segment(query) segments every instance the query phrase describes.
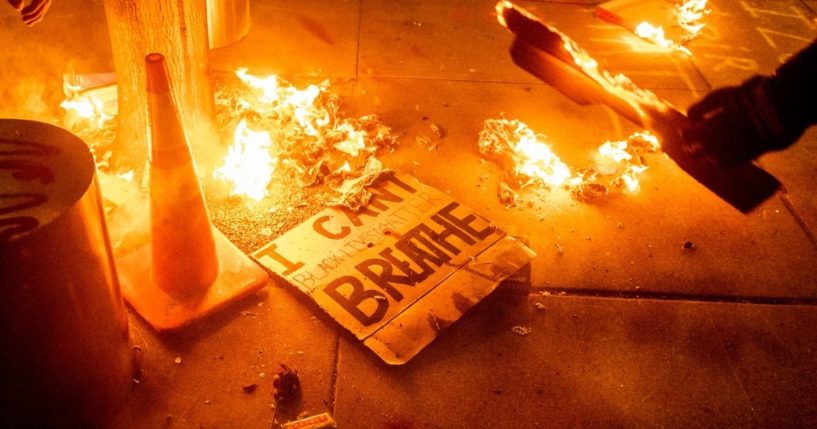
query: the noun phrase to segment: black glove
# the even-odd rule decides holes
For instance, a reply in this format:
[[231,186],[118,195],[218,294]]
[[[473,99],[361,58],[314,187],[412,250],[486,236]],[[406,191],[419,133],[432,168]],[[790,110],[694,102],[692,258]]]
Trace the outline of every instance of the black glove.
[[782,149],[797,141],[804,129],[788,129],[778,116],[778,110],[768,95],[768,90],[774,77],[756,76],[738,86],[721,88],[713,91],[690,107],[688,111],[689,126],[683,131],[688,150],[696,156],[711,158],[715,163],[727,165],[750,161],[768,151]]

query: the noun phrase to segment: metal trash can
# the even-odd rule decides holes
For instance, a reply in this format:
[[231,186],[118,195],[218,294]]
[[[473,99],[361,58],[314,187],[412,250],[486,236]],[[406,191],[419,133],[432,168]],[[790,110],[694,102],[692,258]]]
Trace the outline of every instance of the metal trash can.
[[0,120],[0,405],[0,427],[104,427],[125,402],[132,383],[133,357],[128,338],[127,316],[120,291],[102,208],[94,161],[89,149],[79,138],[60,128],[39,122],[19,120]]
[[234,43],[246,36],[250,28],[250,15],[249,0],[207,0],[206,6],[208,23],[209,45],[210,49],[217,49]]

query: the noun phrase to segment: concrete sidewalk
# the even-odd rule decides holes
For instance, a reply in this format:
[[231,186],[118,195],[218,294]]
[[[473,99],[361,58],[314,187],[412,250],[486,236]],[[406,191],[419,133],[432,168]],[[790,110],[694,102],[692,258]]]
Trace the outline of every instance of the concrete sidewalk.
[[[537,252],[529,284],[503,286],[469,312],[405,367],[389,367],[290,286],[273,283],[260,295],[173,335],[157,336],[134,314],[130,329],[143,372],[119,424],[123,427],[271,427],[273,417],[272,379],[281,362],[298,370],[304,390],[300,404],[275,412],[280,423],[302,414],[333,413],[341,428],[722,427],[817,427],[817,244],[817,130],[811,130],[794,148],[762,157],[760,163],[783,182],[786,188],[747,217],[724,203],[661,155],[650,155],[640,194],[613,196],[597,203],[579,203],[562,191],[528,191],[519,206],[506,209],[496,195],[501,173],[494,164],[480,162],[476,138],[486,118],[517,118],[551,139],[555,152],[572,165],[587,166],[589,152],[605,140],[625,137],[637,128],[601,106],[579,106],[516,67],[507,52],[512,38],[496,21],[492,0],[305,0],[290,2],[265,0],[252,2],[253,27],[247,39],[211,54],[213,73],[227,73],[242,65],[259,74],[274,72],[306,83],[330,78],[344,94],[349,114],[375,113],[401,137],[397,150],[383,159],[390,168],[411,173],[483,214],[510,233],[525,238]],[[570,35],[610,70],[624,73],[683,109],[713,87],[738,83],[755,73],[771,73],[780,62],[817,36],[817,1],[713,0],[703,35],[687,45],[694,56],[661,51],[593,15],[595,1],[527,1],[519,3]],[[62,73],[66,60],[78,58],[80,70],[109,71],[112,63],[103,25],[92,29],[77,24],[104,19],[101,2],[92,2],[56,1],[44,23],[26,40],[8,12],[4,34],[52,55],[32,76],[48,82]],[[431,123],[446,130],[435,153],[415,142],[415,136],[431,136]],[[0,84],[0,93],[13,98],[30,76]],[[87,35],[46,46],[74,26]],[[531,329],[526,336],[511,331],[515,325]],[[14,115],[7,105],[0,113]]]

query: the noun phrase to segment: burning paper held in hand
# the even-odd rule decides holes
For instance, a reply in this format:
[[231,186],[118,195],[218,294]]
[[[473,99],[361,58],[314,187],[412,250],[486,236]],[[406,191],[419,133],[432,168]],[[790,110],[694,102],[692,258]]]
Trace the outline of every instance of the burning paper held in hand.
[[647,90],[643,90],[622,74],[611,74],[567,36],[509,1],[502,1],[497,4],[497,16],[500,23],[516,35],[511,48],[511,56],[516,64],[551,85],[576,103],[584,105],[594,103],[606,105],[622,116],[650,130],[660,137],[663,152],[688,174],[732,206],[744,213],[748,213],[773,194],[780,185],[778,180],[751,162],[715,168],[705,159],[693,156],[683,132],[688,122],[688,118],[669,103]]
[[533,251],[466,207],[410,176],[389,172],[381,175],[367,189],[373,196],[367,207],[356,213],[344,206],[327,208],[253,254],[257,260],[309,296],[322,308],[389,364],[401,364],[407,362],[449,325],[534,257]]

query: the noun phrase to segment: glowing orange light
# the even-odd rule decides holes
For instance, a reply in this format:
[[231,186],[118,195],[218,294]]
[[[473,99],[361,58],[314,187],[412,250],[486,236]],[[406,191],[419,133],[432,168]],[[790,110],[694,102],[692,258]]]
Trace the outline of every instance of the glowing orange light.
[[68,97],[59,104],[66,112],[75,114],[79,119],[87,121],[93,126],[97,128],[102,128],[105,122],[113,118],[104,112],[102,100],[92,96],[80,95],[81,88],[70,84],[64,81],[64,89]]
[[665,29],[661,26],[657,26],[646,21],[639,23],[634,30],[635,34],[660,46],[670,49],[681,51],[688,55],[692,55],[691,51],[682,45],[695,38],[705,25],[702,21],[703,17],[711,12],[707,8],[707,0],[688,0],[675,6],[676,25],[682,29],[684,33],[682,39],[677,41],[666,38]]
[[224,165],[214,170],[214,177],[231,183],[232,187],[230,195],[246,196],[254,200],[260,200],[267,196],[268,192],[267,188],[271,180],[277,158],[273,157],[270,151],[272,144],[269,133],[265,131],[255,131],[248,128],[246,121],[242,120],[237,126],[234,133],[234,144],[228,149],[228,153],[224,158]]
[[656,26],[646,21],[643,21],[635,27],[634,31],[637,36],[650,41],[660,46],[670,49],[681,51],[688,55],[692,55],[691,51],[680,44],[666,37],[664,28],[660,26]]
[[[338,193],[348,193],[351,186],[343,187],[344,182],[372,172],[361,171],[367,166],[379,164],[370,163],[379,147],[392,147],[395,142],[388,127],[383,126],[374,116],[364,116],[357,119],[344,118],[338,108],[337,97],[328,92],[329,81],[299,89],[277,76],[256,77],[244,69],[238,69],[235,74],[245,86],[239,94],[221,98],[217,93],[217,103],[228,107],[228,112],[237,122],[232,144],[224,160],[224,165],[213,172],[216,177],[231,184],[231,194],[259,200],[265,197],[277,164],[294,171],[300,184],[307,186],[324,181],[331,184]],[[361,192],[356,187],[353,192]]]
[[550,188],[560,187],[573,191],[584,188],[590,185],[600,186],[600,176],[609,176],[611,185],[619,187],[630,193],[637,193],[640,188],[639,176],[648,169],[642,162],[641,152],[652,152],[660,148],[657,137],[646,131],[636,133],[623,140],[605,142],[596,149],[601,163],[591,168],[579,170],[571,168],[554,153],[546,136],[536,133],[521,121],[502,118],[486,120],[478,142],[480,151],[484,156],[499,160],[501,164],[509,165],[512,175],[521,179],[522,186],[536,184]]

